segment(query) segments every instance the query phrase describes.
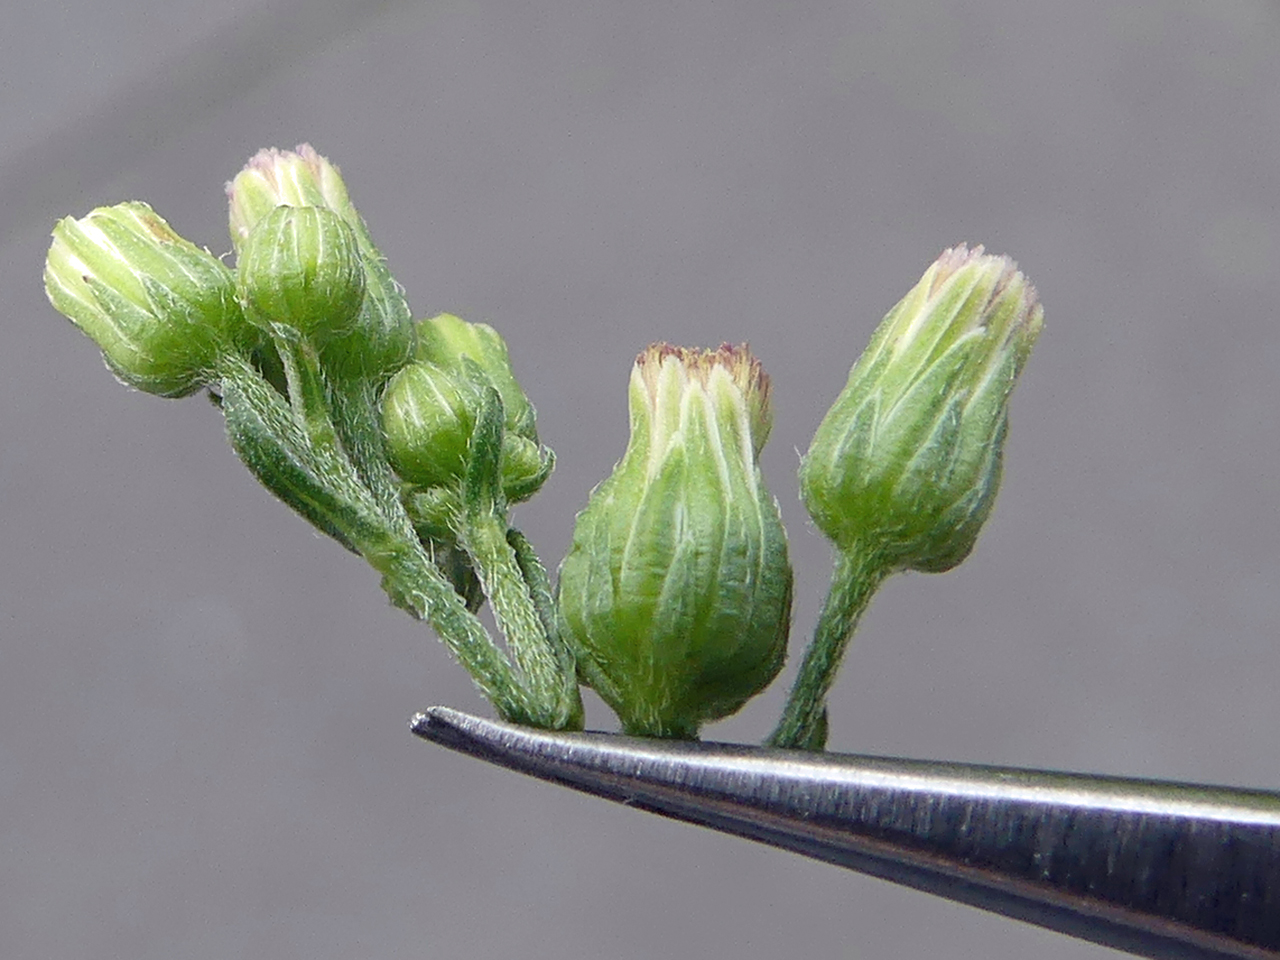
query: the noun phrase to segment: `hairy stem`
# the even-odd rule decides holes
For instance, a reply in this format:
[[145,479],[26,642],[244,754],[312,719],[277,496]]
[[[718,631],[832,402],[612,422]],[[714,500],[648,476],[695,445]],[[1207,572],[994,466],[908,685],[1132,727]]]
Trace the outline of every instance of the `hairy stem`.
[[554,705],[554,714],[539,718],[539,725],[562,728],[573,723],[576,715],[579,723],[581,709],[572,667],[566,676],[565,665],[553,645],[525,579],[515,551],[508,541],[506,519],[493,514],[469,516],[459,533],[459,540],[471,558],[512,656],[532,699],[539,704]]
[[862,550],[856,543],[852,549],[837,551],[831,584],[818,621],[813,639],[806,651],[778,725],[766,742],[770,746],[821,751],[825,747],[827,732],[826,699],[858,623],[876,591],[890,571],[875,553]]

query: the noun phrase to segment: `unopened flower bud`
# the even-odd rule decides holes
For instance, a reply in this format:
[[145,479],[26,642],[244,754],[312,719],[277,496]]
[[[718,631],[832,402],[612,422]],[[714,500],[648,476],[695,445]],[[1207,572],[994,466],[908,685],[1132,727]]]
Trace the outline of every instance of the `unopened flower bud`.
[[387,454],[397,473],[409,483],[426,488],[451,484],[460,478],[465,471],[479,403],[469,383],[430,363],[418,361],[405,366],[389,382],[382,399],[382,414]]
[[229,203],[230,232],[235,249],[239,251],[257,222],[279,206],[324,207],[333,210],[355,230],[361,220],[350,201],[346,187],[337,168],[307,144],[302,144],[294,151],[284,151],[273,148],[261,150],[226,187]]
[[96,209],[82,219],[64,218],[55,227],[44,274],[46,292],[52,304],[98,344],[110,369],[125,383],[143,391],[166,397],[186,396],[210,381],[218,356],[232,349],[247,349],[258,336],[245,321],[237,302],[233,274],[220,260],[182,238],[145,203],[133,202]]
[[772,680],[782,665],[789,628],[792,576],[778,506],[764,486],[756,459],[769,430],[768,379],[745,347],[700,351],[655,344],[638,357],[629,385],[631,436],[625,455],[578,516],[571,547],[560,569],[559,602],[566,638],[574,646],[582,676],[618,714],[627,733],[692,738],[702,722],[730,715]]
[[[470,445],[481,402],[475,385],[430,363],[417,360],[401,369],[390,381],[382,397],[382,423],[388,456],[399,477],[419,488],[428,488],[451,485],[463,476],[470,454]],[[554,455],[546,448],[509,431],[502,436],[501,485],[507,503],[517,503],[528,499],[544,484],[554,464]]]
[[497,390],[503,403],[506,429],[537,443],[535,410],[514,375],[505,341],[491,326],[483,323],[470,323],[448,313],[418,322],[416,358],[430,362],[449,370],[458,369],[462,357],[467,357],[477,364]]
[[336,214],[327,208],[278,206],[258,221],[243,244],[237,266],[238,289],[247,319],[262,328],[290,335],[300,335],[319,344],[350,332],[354,328],[365,296],[365,276],[356,239],[350,227]]
[[515,433],[507,431],[503,436],[502,453],[501,480],[504,496],[510,504],[522,502],[533,496],[548,478],[554,466],[554,455],[548,448]]
[[402,292],[393,280],[362,219],[350,199],[338,168],[305,143],[290,151],[267,148],[255,155],[227,187],[231,236],[236,250],[240,252],[256,224],[278,206],[321,207],[335,212],[353,231],[363,260],[367,290],[357,323],[344,335],[330,339],[323,352],[323,361],[328,372],[341,378],[366,378],[382,382],[409,361],[415,339],[411,316]]
[[991,508],[1000,481],[1009,397],[1042,326],[1043,312],[1033,288],[1009,258],[986,255],[980,246],[970,250],[962,245],[944,252],[907,296],[889,312],[851,372],[848,382],[817,430],[800,472],[802,497],[817,526],[841,549],[857,548],[877,554],[888,568],[938,572],[952,568],[968,555]]

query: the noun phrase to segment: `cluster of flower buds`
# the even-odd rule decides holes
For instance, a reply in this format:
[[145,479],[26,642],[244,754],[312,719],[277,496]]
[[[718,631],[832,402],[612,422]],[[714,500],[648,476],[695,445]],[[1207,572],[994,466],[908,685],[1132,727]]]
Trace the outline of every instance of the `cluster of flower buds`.
[[[307,344],[318,353],[327,377],[337,380],[352,374],[390,380],[381,409],[389,457],[400,478],[418,488],[447,486],[463,475],[482,390],[495,388],[503,405],[502,489],[509,504],[529,499],[549,476],[554,456],[538,442],[534,409],[513,374],[506,345],[493,328],[444,314],[412,325],[408,311],[352,203],[337,169],[306,144],[294,151],[262,150],[228,185],[231,237],[237,256],[235,269],[182,238],[144,203],[125,203],[59,222],[47,261],[45,281],[52,303],[98,343],[110,368],[126,383],[153,394],[177,398],[218,382],[220,362],[229,355],[255,356],[268,375],[281,366],[280,343]],[[282,374],[275,381],[287,392]]]
[[[506,346],[493,328],[444,315],[414,324],[405,300],[353,205],[336,167],[305,145],[294,151],[261,150],[227,186],[235,269],[180,237],[144,203],[125,203],[57,224],[44,278],[51,302],[99,345],[110,368],[129,385],[160,396],[181,397],[208,386],[222,406],[231,445],[263,484],[319,529],[364,556],[381,574],[392,601],[431,621],[506,716],[557,727],[581,722],[573,664],[556,640],[545,570],[508,525],[507,505],[532,497],[552,470],[553,454],[538,442],[534,410],[512,372]],[[511,656],[493,643],[473,611],[486,597],[492,601]]]
[[352,373],[385,378],[407,361],[415,340],[408,310],[349,200],[336,168],[305,145],[296,152],[262,151],[229,186],[232,240],[238,255],[235,271],[208,252],[183,239],[145,203],[132,202],[96,209],[85,217],[60,220],[46,263],[45,282],[51,302],[99,345],[110,368],[128,385],[165,397],[180,397],[217,382],[221,359],[268,347],[272,336],[306,342],[324,351],[326,371],[335,376]]
[[641,735],[690,738],[702,723],[732,714],[775,677],[783,662],[790,623],[792,580],[785,535],[775,499],[766,491],[756,460],[770,430],[769,380],[745,347],[698,351],[657,344],[640,354],[632,371],[629,396],[631,436],[624,456],[578,517],[571,547],[560,569],[559,604],[567,639],[579,657],[580,674],[620,716],[625,732]]
[[[507,719],[560,728],[581,726],[579,679],[594,688],[632,734],[692,739],[704,723],[730,715],[773,680],[783,664],[790,624],[792,576],[778,505],[765,488],[757,461],[771,425],[769,380],[745,346],[698,350],[655,344],[639,354],[629,380],[630,438],[625,454],[579,515],[556,591],[526,539],[510,526],[509,507],[534,495],[550,475],[555,457],[539,442],[534,409],[514,375],[506,344],[493,328],[444,313],[416,323],[333,165],[305,145],[294,151],[262,150],[227,186],[235,268],[184,239],[143,202],[124,203],[58,222],[44,272],[50,302],[98,344],[109,368],[126,384],[161,397],[182,397],[208,386],[220,401],[233,447],[264,485],[325,533],[366,557],[394,602],[431,623]],[[999,488],[1010,395],[1043,324],[1036,293],[1011,260],[961,246],[946,251],[883,321],[815,435],[800,469],[801,499],[837,553],[832,588],[772,744],[819,748],[826,736],[825,696],[859,616],[883,578],[899,570],[945,571],[970,553]],[[497,646],[474,613],[487,598],[507,642]]]

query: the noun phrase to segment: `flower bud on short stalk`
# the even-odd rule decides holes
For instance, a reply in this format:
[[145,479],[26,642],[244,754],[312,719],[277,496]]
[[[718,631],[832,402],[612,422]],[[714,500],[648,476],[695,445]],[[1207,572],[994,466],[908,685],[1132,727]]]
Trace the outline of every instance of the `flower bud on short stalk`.
[[1041,329],[1043,313],[1035,292],[1011,260],[961,246],[945,251],[916,286],[885,318],[817,432],[800,470],[802,497],[817,526],[842,550],[854,544],[879,553],[892,568],[939,572],[955,566],[968,555],[991,508],[1000,480],[1009,395]]
[[420,361],[410,364],[399,371],[388,384],[382,400],[382,419],[388,457],[399,476],[415,486],[428,488],[456,483],[465,474],[479,402],[467,382],[454,377],[433,364]]
[[82,219],[64,218],[55,228],[44,274],[46,291],[53,305],[99,345],[111,370],[124,382],[145,392],[167,397],[186,396],[210,381],[219,356],[231,350],[249,350],[259,335],[245,321],[236,299],[234,276],[221,261],[182,238],[145,203],[133,202],[96,209]]
[[638,357],[630,382],[631,438],[625,455],[577,518],[572,545],[560,569],[559,604],[567,638],[576,650],[581,675],[618,714],[628,734],[693,738],[702,722],[731,715],[772,680],[782,665],[789,628],[792,581],[785,535],[775,500],[766,491],[756,461],[770,426],[767,377],[744,347],[699,351],[654,344]]
[[311,340],[316,346],[352,331],[365,296],[365,276],[356,239],[349,226],[333,211],[319,207],[278,206],[258,221],[242,246],[237,267],[237,286],[246,315],[253,324],[278,335]]
[[777,746],[822,749],[826,734],[825,698],[858,621],[884,577],[902,569],[941,573],[967,557],[992,507],[1000,481],[1009,396],[1042,326],[1043,313],[1035,292],[1011,260],[961,246],[945,251],[901,302],[890,311],[850,373],[847,384],[819,426],[800,471],[802,498],[812,518],[837,549],[830,591],[779,724],[769,742]]
[[256,154],[228,186],[230,232],[236,251],[241,251],[255,225],[278,206],[319,207],[335,212],[352,230],[358,245],[366,278],[367,291],[358,320],[346,334],[329,340],[323,352],[323,363],[329,373],[345,379],[368,379],[380,384],[409,360],[415,339],[412,322],[405,296],[394,281],[357,210],[352,203],[338,169],[306,143],[291,151],[265,149]]
[[[416,360],[400,370],[390,381],[382,398],[382,426],[388,458],[399,477],[422,491],[434,488],[455,486],[465,474],[472,454],[471,441],[481,403],[480,384],[465,376],[455,376],[432,363]],[[548,449],[512,432],[505,430],[501,438],[500,481],[504,501],[509,504],[524,501],[539,489],[548,476],[555,459]],[[477,366],[471,366],[471,372],[481,378],[485,377]]]
[[513,373],[506,343],[491,326],[481,323],[470,323],[450,314],[441,314],[418,322],[416,359],[431,362],[446,370],[455,370],[460,366],[462,357],[468,357],[479,367],[498,391],[503,404],[506,429],[537,443],[535,411]]

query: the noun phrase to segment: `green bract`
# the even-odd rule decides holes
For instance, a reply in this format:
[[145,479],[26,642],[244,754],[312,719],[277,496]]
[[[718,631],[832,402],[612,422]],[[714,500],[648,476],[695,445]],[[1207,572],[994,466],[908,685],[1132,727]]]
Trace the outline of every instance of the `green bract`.
[[800,471],[802,497],[817,526],[841,549],[877,553],[888,568],[937,572],[952,568],[968,555],[991,508],[999,484],[1009,396],[1041,328],[1043,314],[1034,289],[1009,258],[985,255],[981,246],[970,250],[962,245],[944,252],[907,296],[889,312],[851,372],[847,384],[817,430]]
[[692,738],[702,722],[730,715],[774,678],[783,661],[789,628],[792,581],[785,535],[776,504],[763,485],[756,458],[769,432],[768,379],[744,347],[703,352],[655,344],[638,357],[630,382],[631,439],[613,474],[596,489],[576,522],[573,542],[560,571],[559,605],[566,636],[578,656],[580,674],[620,716],[625,732],[642,735]]
[[237,265],[237,288],[247,319],[265,330],[310,340],[318,345],[353,331],[365,296],[365,275],[355,235],[342,218],[327,208],[315,207],[278,206],[256,223],[241,247]]
[[169,397],[187,396],[209,381],[220,354],[252,343],[258,336],[244,320],[236,298],[234,276],[221,261],[182,238],[145,203],[131,202],[96,209],[82,219],[65,218],[56,225],[44,272],[46,291],[52,304],[98,344],[111,370],[125,383],[149,393]]
[[503,434],[501,468],[501,481],[504,497],[511,504],[522,502],[533,496],[542,486],[549,477],[556,459],[550,449],[514,432],[508,431]]

